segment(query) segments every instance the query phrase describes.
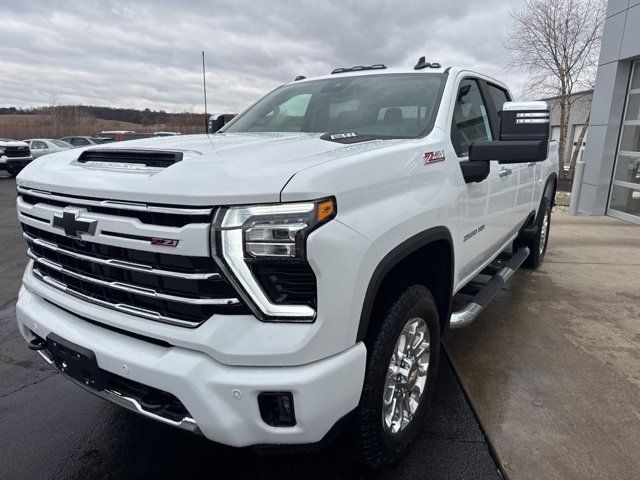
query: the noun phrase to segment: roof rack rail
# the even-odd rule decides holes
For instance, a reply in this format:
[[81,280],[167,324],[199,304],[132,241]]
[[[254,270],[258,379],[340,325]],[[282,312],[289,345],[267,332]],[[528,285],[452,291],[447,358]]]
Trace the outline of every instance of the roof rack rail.
[[414,66],[414,70],[420,70],[426,68],[441,68],[441,64],[436,62],[432,63],[426,61],[426,57],[425,56],[421,56],[418,61],[416,65]]
[[361,71],[368,70],[372,70],[387,69],[387,66],[383,64],[375,64],[368,66],[356,66],[348,68],[337,68],[332,71],[331,74],[337,74],[349,72]]

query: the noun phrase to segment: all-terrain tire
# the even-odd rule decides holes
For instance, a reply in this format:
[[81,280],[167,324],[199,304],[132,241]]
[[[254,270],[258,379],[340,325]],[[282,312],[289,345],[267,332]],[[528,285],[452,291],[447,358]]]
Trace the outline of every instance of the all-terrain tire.
[[516,240],[514,247],[515,250],[524,245],[530,249],[530,253],[522,266],[531,269],[538,268],[543,262],[547,247],[551,224],[551,201],[545,196],[542,200],[538,214],[535,222],[537,230],[534,236],[526,242]]
[[[369,343],[367,366],[362,394],[359,406],[355,412],[352,425],[356,457],[364,465],[373,468],[385,467],[397,460],[406,452],[419,430],[436,381],[440,348],[440,326],[436,304],[428,289],[421,285],[414,285],[404,289],[392,300],[374,336]],[[430,346],[428,354],[428,364],[425,383],[413,416],[403,429],[397,432],[390,432],[383,419],[383,397],[392,355],[396,352],[400,336],[407,325],[415,319],[422,319],[426,324]],[[409,343],[405,334],[405,344]],[[425,358],[426,352],[420,358]]]
[[6,170],[8,174],[12,177],[16,177],[20,172],[22,169],[23,168],[12,166],[8,166]]

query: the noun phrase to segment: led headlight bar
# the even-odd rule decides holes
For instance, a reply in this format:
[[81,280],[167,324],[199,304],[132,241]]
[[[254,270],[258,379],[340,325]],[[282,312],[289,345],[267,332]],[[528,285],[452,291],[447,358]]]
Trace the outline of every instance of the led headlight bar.
[[215,258],[221,268],[226,271],[230,280],[261,319],[277,321],[314,321],[316,311],[311,305],[275,303],[267,296],[252,272],[249,264],[253,262],[282,262],[299,263],[306,262],[306,240],[311,231],[335,217],[336,211],[335,199],[331,198],[312,202],[232,207],[220,209],[216,215],[213,233],[213,243]]

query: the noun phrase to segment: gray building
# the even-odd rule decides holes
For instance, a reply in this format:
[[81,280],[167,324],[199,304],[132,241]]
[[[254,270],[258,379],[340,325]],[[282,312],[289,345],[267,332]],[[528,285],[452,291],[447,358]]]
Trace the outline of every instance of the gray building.
[[[587,120],[591,107],[593,95],[593,89],[581,92],[577,92],[571,95],[570,99],[571,107],[568,124],[567,139],[564,156],[565,168],[567,171],[570,165],[570,161],[575,150],[583,148],[586,144],[588,132],[586,132],[581,146],[577,145],[582,128]],[[551,114],[550,120],[551,136],[552,140],[559,140],[560,134],[560,108],[559,97],[552,97],[541,99],[548,103]]]
[[595,215],[608,215],[640,224],[640,0],[609,0],[589,126],[589,140],[585,152],[585,171],[579,205],[579,212]]

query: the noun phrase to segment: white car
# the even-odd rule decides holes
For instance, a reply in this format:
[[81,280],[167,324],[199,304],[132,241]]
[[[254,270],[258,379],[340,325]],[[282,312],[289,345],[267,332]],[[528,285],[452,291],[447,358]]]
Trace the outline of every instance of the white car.
[[[19,328],[31,348],[78,385],[142,415],[228,445],[243,446],[317,443],[349,424],[353,448],[362,462],[375,468],[391,463],[405,452],[418,431],[434,387],[443,331],[472,322],[519,266],[538,267],[545,254],[558,171],[557,144],[549,141],[549,112],[544,102],[515,103],[504,83],[475,71],[429,63],[422,58],[414,68],[388,68],[383,65],[338,69],[328,75],[296,80],[272,91],[213,135],[185,135],[102,145],[48,155],[19,174],[17,208],[30,256],[16,308]],[[452,313],[454,295],[464,304]]]
[[24,142],[11,139],[0,138],[0,171],[6,171],[11,177],[15,176],[27,165],[33,160],[28,144]]
[[60,140],[50,139],[28,139],[23,141],[29,145],[33,158],[38,158],[44,155],[74,148],[73,146]]

